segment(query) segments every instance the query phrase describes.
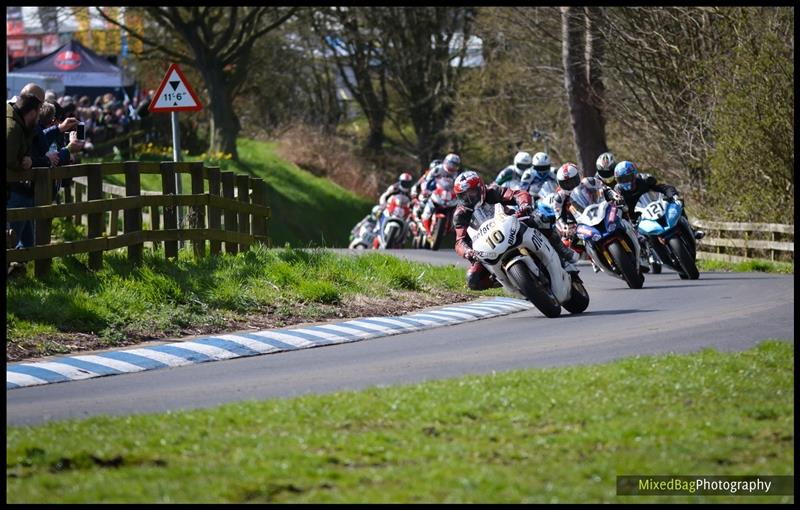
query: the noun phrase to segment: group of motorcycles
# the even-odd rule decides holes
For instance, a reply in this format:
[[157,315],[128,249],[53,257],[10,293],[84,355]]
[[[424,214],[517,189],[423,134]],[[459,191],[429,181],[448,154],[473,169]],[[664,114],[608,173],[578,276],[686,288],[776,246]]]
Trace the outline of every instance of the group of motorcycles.
[[[421,216],[422,210],[416,196],[413,200],[405,194],[396,194],[390,197],[378,219],[376,228],[365,223],[351,240],[349,247],[353,249],[394,249],[403,248],[409,240],[412,248],[438,250],[441,246],[444,239],[454,231],[452,219],[455,209],[458,204],[454,188],[454,178],[446,176],[436,178],[435,187],[429,198],[434,207],[431,219],[431,232],[429,236],[423,225]],[[377,246],[374,241],[377,235]]]
[[[512,208],[498,204],[483,204],[475,208],[471,225],[468,230],[476,256],[507,292],[529,301],[547,317],[559,317],[562,307],[571,313],[580,313],[588,307],[589,296],[577,272],[570,272],[563,268],[558,255],[540,230],[557,229],[565,244],[588,258],[597,272],[601,271],[626,282],[631,289],[643,288],[644,275],[640,260],[648,259],[650,272],[660,274],[662,264],[674,269],[682,279],[696,279],[700,276],[695,262],[696,248],[695,239],[687,220],[682,214],[682,202],[678,199],[669,200],[662,194],[652,190],[641,197],[634,209],[641,216],[636,227],[626,218],[619,203],[606,199],[601,189],[590,185],[585,178],[570,194],[570,208],[574,222],[556,222],[556,188],[550,180],[535,192],[538,198],[531,216],[522,217]],[[350,247],[372,248],[374,235],[379,237],[378,246],[383,249],[402,247],[409,235],[414,248],[438,249],[443,238],[453,230],[452,217],[457,203],[452,179],[442,178],[431,197],[435,206],[430,235],[423,229],[421,221],[413,211],[411,198],[404,195],[393,195],[378,220],[378,229],[363,228]]]

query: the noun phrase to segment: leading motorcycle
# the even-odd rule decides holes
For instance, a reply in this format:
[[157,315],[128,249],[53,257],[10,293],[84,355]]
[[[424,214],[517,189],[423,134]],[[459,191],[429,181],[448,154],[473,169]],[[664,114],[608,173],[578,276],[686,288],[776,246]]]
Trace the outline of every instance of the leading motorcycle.
[[501,204],[490,205],[485,203],[475,208],[468,231],[472,241],[472,247],[480,261],[495,277],[509,293],[528,300],[547,317],[554,318],[560,315],[562,306],[572,313],[582,313],[589,305],[589,296],[577,272],[565,272],[558,255],[541,232],[525,223],[530,217],[519,218],[513,214],[507,214]]

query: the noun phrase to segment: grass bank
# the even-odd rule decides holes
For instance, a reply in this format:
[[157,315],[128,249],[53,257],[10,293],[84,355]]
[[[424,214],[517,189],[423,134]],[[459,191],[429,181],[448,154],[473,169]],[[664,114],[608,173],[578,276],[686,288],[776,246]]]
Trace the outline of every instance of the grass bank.
[[7,503],[17,502],[552,502],[793,502],[793,497],[738,496],[615,496],[617,474],[794,475],[794,354],[792,342],[770,341],[744,352],[728,353],[706,350],[694,354],[635,357],[601,365],[514,371],[396,387],[228,405],[206,410],[57,422],[38,427],[7,427]]
[[477,294],[466,289],[463,270],[454,266],[435,266],[402,260],[382,253],[372,252],[357,257],[337,254],[323,249],[296,250],[291,248],[271,249],[256,245],[247,252],[195,260],[189,250],[182,250],[177,261],[166,261],[162,252],[145,251],[144,263],[139,267],[131,267],[124,252],[104,253],[103,268],[95,273],[86,269],[88,255],[54,259],[51,274],[41,279],[33,277],[33,263],[25,275],[10,280],[6,285],[7,359],[20,359],[13,352],[27,356],[69,352],[83,348],[102,348],[139,342],[143,340],[259,327],[263,329],[330,318],[401,314],[415,308],[467,300],[484,294],[499,294],[499,290]]

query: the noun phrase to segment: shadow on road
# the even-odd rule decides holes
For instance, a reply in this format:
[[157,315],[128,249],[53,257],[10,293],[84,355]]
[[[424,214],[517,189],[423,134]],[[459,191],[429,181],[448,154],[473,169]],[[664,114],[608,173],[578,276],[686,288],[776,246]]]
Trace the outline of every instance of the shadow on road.
[[[562,313],[556,320],[564,318],[575,317],[609,315],[620,315],[638,313],[659,312],[664,310],[634,309],[617,309],[613,310],[604,310],[596,311],[588,310],[579,314],[571,314],[565,310],[562,310]],[[506,317],[509,320],[530,320],[531,316],[521,316],[518,314],[514,314]],[[534,309],[529,311],[540,318],[546,319],[546,317],[537,310]]]

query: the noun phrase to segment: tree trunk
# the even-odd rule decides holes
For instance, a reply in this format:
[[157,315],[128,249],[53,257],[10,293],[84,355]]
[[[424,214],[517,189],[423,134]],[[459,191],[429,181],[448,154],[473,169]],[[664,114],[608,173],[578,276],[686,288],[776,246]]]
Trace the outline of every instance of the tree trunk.
[[592,46],[591,31],[587,25],[589,21],[582,7],[562,7],[562,53],[565,84],[579,165],[584,176],[594,175],[596,171],[595,163],[598,156],[607,150],[602,109],[602,96],[603,92],[600,69],[600,63],[593,54],[593,50],[599,49],[602,56],[603,47]]
[[212,117],[209,153],[221,152],[231,154],[233,159],[238,161],[238,152],[236,146],[236,140],[241,128],[238,118],[234,111],[233,106],[221,66],[210,64],[206,67],[201,68],[208,91],[210,100],[208,106],[211,111]]

